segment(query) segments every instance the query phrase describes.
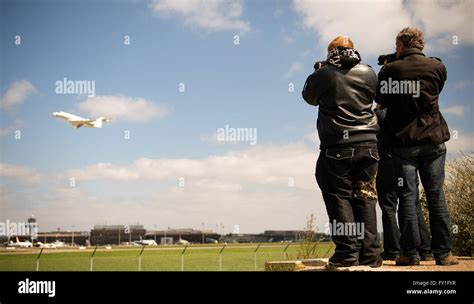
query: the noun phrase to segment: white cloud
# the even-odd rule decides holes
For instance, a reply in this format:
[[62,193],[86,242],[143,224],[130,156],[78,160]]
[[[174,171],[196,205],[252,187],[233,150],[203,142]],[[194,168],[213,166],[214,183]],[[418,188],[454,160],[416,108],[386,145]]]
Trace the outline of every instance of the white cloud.
[[8,110],[22,103],[29,97],[37,92],[36,88],[29,82],[25,80],[20,80],[15,82],[10,85],[5,93],[0,100],[0,107]]
[[450,140],[446,144],[448,154],[451,158],[455,158],[459,157],[461,152],[465,154],[474,153],[474,133],[469,133],[451,129],[451,133],[452,135]]
[[281,146],[263,146],[253,147],[236,152],[231,152],[221,155],[210,156],[205,159],[158,159],[140,158],[135,160],[132,164],[123,166],[105,163],[96,164],[88,167],[69,170],[67,175],[74,177],[78,180],[108,180],[121,182],[140,181],[177,181],[178,177],[185,177],[192,183],[199,185],[205,181],[206,186],[213,183],[229,183],[233,185],[240,185],[245,188],[268,185],[287,187],[289,178],[294,178],[296,188],[307,189],[313,189],[315,184],[313,173],[316,153],[304,143]]
[[305,224],[305,218],[312,213],[316,214],[318,225],[322,230],[327,219],[321,197],[317,190],[299,191],[286,190],[271,192],[259,189],[247,192],[240,191],[238,186],[222,183],[216,185],[202,185],[198,187],[173,188],[155,192],[142,198],[138,198],[128,195],[118,198],[110,197],[109,193],[93,193],[80,187],[72,188],[58,188],[46,194],[34,192],[31,188],[9,191],[2,199],[1,207],[6,211],[0,214],[0,219],[23,220],[33,213],[37,218],[42,230],[71,229],[71,225],[75,225],[76,229],[88,230],[97,224],[144,224],[147,229],[153,229],[154,223],[159,228],[200,228],[203,222],[206,229],[215,229],[217,223],[225,225],[222,232],[229,232],[234,224],[239,224],[242,232],[259,233],[266,229],[302,229]]
[[442,114],[450,114],[458,116],[464,116],[465,112],[465,107],[460,105],[455,105],[450,107],[444,108],[442,108],[441,111]]
[[[206,222],[206,227],[213,229],[217,223],[223,223],[229,231],[234,224],[239,224],[244,232],[261,232],[265,229],[303,229],[305,222],[305,218],[312,213],[317,214],[318,226],[322,229],[327,219],[324,205],[314,177],[314,169],[317,153],[314,148],[302,143],[280,146],[253,146],[237,152],[230,152],[201,159],[159,159],[139,158],[129,164],[121,165],[106,163],[100,163],[87,167],[69,170],[49,179],[48,187],[59,185],[55,190],[39,193],[31,187],[26,189],[10,187],[10,194],[4,198],[7,215],[11,218],[21,218],[33,213],[38,217],[42,227],[62,227],[73,224],[88,230],[95,224],[106,222],[110,224],[140,222],[149,228],[158,223],[163,227],[200,227],[202,222]],[[62,187],[72,177],[76,178],[76,187],[70,188]],[[118,196],[113,189],[118,189],[114,182],[127,184],[118,188],[123,189]],[[185,177],[185,187],[179,187],[179,177]],[[290,177],[294,183],[294,188],[289,185]]]
[[243,8],[242,1],[238,0],[233,1],[223,0],[153,0],[150,5],[151,9],[155,12],[161,14],[176,14],[182,16],[189,27],[197,27],[207,29],[212,31],[231,30],[238,30],[242,32],[246,32],[250,30],[250,26],[248,22],[241,19]]
[[290,78],[296,74],[297,73],[303,70],[303,66],[301,62],[293,62],[290,66],[286,74],[286,78]]
[[293,6],[297,13],[303,16],[303,23],[306,28],[316,31],[318,34],[318,42],[326,47],[332,39],[340,35],[346,35],[351,37],[362,56],[381,54],[394,51],[396,34],[400,31],[403,26],[409,24],[410,19],[408,14],[403,9],[402,1],[378,1],[380,2],[370,1],[365,2],[357,1],[324,1],[302,0],[293,0]]
[[317,131],[315,131],[311,133],[304,136],[304,138],[307,142],[313,146],[319,146],[320,142],[319,135]]
[[445,50],[453,47],[453,35],[458,36],[459,41],[459,45],[474,44],[474,34],[472,24],[472,20],[474,16],[474,3],[472,0],[444,1],[429,1],[418,0],[407,2],[407,9],[411,15],[413,24],[421,27],[424,31],[425,37],[435,47],[430,47],[430,50],[436,47]]
[[376,55],[395,51],[395,44],[396,34],[403,28],[408,26],[417,27],[423,30],[427,39],[426,44],[428,51],[446,51],[453,47],[452,40],[453,35],[459,36],[459,45],[474,44],[474,37],[472,28],[473,10],[473,2],[468,0],[453,2],[415,0],[408,2],[400,0],[386,1],[335,1],[293,0],[293,6],[296,12],[303,16],[303,23],[306,28],[313,30],[318,33],[318,43],[327,46],[332,39],[340,35],[347,35],[351,37],[362,56]]
[[220,140],[219,139],[217,130],[216,132],[209,134],[205,134],[200,136],[201,141],[209,143],[215,145],[238,145],[242,142],[237,141],[233,141],[227,140],[228,141]]
[[132,122],[146,122],[152,120],[157,120],[165,116],[168,112],[167,108],[163,105],[158,104],[152,101],[147,100],[143,98],[136,98],[124,96],[97,96],[85,100],[78,104],[79,111],[91,116],[92,118],[104,116],[113,120],[113,121],[122,120]]
[[13,165],[5,163],[0,163],[0,177],[5,178],[12,178],[20,182],[25,183],[37,183],[41,181],[42,175],[36,170],[28,167],[22,166]]
[[12,133],[17,130],[23,127],[24,125],[23,121],[19,120],[15,120],[14,124],[5,128],[0,128],[0,136],[5,135]]
[[474,86],[474,80],[463,80],[459,81],[454,84],[454,88],[457,89],[463,89],[467,88],[472,87]]

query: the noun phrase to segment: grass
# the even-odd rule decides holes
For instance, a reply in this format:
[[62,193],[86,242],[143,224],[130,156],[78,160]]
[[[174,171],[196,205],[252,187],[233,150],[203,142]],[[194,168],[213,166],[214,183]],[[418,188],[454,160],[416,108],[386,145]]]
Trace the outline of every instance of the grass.
[[[138,271],[138,256],[142,247],[115,247],[111,250],[99,249],[94,256],[94,271]],[[40,271],[89,271],[91,251],[82,251],[70,249],[59,252],[53,250],[43,251],[40,261]],[[142,255],[141,262],[142,271],[181,271],[181,253],[184,247],[168,246],[164,248],[161,246],[157,248],[147,247]],[[223,245],[203,246],[195,245],[189,246],[184,256],[184,271],[219,271],[219,252]],[[222,271],[254,271],[254,251],[258,244],[233,244],[227,246],[222,255]],[[31,253],[25,253],[17,252],[0,254],[0,271],[35,271],[38,249]],[[291,258],[296,257],[299,245],[295,243],[288,248],[285,255],[283,251],[286,245],[278,244],[262,244],[257,253],[257,270],[262,272],[266,261],[284,260],[286,256]],[[320,243],[318,247],[320,257],[326,257],[333,253],[333,243]]]

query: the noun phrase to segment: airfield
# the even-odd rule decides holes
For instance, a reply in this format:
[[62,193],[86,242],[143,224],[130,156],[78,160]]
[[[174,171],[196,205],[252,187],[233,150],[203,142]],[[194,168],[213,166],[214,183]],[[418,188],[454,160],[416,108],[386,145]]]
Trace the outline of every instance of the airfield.
[[[138,246],[111,246],[89,247],[82,250],[75,247],[53,248],[54,249],[44,248],[38,260],[41,249],[37,248],[18,248],[12,249],[0,248],[0,271],[91,271],[91,263],[93,271],[264,271],[266,261],[296,260],[302,244],[296,243],[269,243],[245,244],[213,244],[194,244],[187,246],[180,245]],[[315,257],[320,258],[326,258],[332,255],[335,246],[330,242],[320,242]]]

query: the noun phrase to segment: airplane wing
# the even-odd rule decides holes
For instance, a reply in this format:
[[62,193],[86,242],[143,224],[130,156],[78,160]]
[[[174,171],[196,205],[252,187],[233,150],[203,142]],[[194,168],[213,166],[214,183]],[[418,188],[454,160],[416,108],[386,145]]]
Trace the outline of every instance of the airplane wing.
[[90,120],[91,119],[87,119],[64,112],[54,112],[53,115],[54,116],[70,122],[77,121],[89,122]]
[[77,116],[71,114],[66,112],[54,112],[53,115],[54,116],[61,119],[65,120],[71,123],[75,128],[79,128],[83,126],[84,125],[88,124],[92,121],[89,119],[87,119]]
[[84,120],[75,120],[69,121],[75,128],[79,128],[85,125],[89,125],[91,121],[92,120],[86,119]]

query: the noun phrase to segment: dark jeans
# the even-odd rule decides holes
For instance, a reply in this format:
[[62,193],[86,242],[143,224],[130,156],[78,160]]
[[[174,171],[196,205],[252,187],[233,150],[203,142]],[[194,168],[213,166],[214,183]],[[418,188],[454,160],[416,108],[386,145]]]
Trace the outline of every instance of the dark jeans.
[[398,217],[401,234],[400,245],[403,254],[410,257],[418,257],[417,247],[421,245],[416,202],[416,198],[418,194],[416,183],[417,170],[419,172],[420,178],[426,194],[429,212],[430,224],[432,239],[431,247],[435,258],[441,259],[447,256],[451,250],[452,246],[452,242],[449,230],[449,212],[447,208],[443,187],[445,176],[445,168],[446,148],[444,143],[442,144],[434,144],[412,147],[396,147],[392,148],[395,172],[397,179],[397,186],[399,198],[399,206]]
[[321,150],[316,167],[316,178],[324,199],[330,223],[353,224],[363,225],[363,236],[345,233],[332,229],[331,233],[332,239],[336,246],[335,252],[329,261],[349,263],[358,261],[362,265],[373,265],[378,261],[380,254],[380,247],[377,239],[376,206],[376,196],[374,179],[377,169],[378,155],[377,144],[370,143],[355,144],[348,146]]
[[[382,211],[383,239],[384,254],[394,257],[399,256],[401,252],[400,245],[400,231],[398,225],[396,216],[398,203],[397,186],[397,180],[394,171],[394,166],[391,153],[386,149],[384,145],[379,144],[378,148],[380,159],[378,164],[377,183],[378,202]],[[420,238],[420,246],[417,251],[422,255],[426,255],[431,254],[431,237],[423,215],[419,197],[418,188],[419,180],[417,174],[416,183],[416,187],[417,193],[415,198],[415,202],[418,219]]]

